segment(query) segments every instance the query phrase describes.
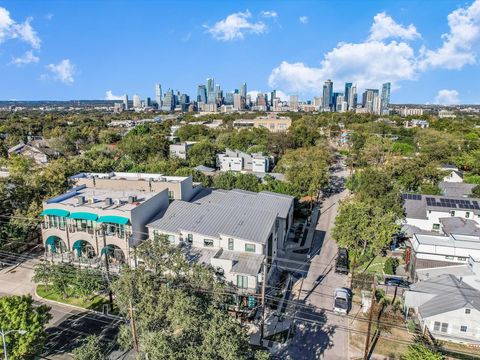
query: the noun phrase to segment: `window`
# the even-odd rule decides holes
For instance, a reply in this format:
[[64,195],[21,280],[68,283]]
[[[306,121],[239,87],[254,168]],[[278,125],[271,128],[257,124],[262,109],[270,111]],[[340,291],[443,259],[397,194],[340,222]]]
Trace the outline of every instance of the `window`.
[[442,332],[446,333],[448,329],[448,323],[442,323],[441,326],[441,332]]
[[465,309],[465,314],[470,314],[471,313],[471,309],[467,309],[469,308]]
[[433,224],[433,230],[439,230],[440,228],[440,224]]
[[457,260],[460,261],[465,261],[468,259],[465,257],[457,257]]
[[255,252],[255,244],[245,244],[245,252]]
[[466,212],[465,215],[466,218],[469,218],[470,216],[470,212]]
[[248,288],[248,277],[246,276],[241,275],[237,275],[237,287],[240,288],[244,289]]
[[168,194],[169,200],[173,200],[174,198],[174,192],[172,191],[168,191]]
[[463,332],[467,332],[467,328],[468,330],[467,326],[463,325],[461,326],[460,327],[460,331]]
[[188,234],[187,237],[187,242],[190,244],[194,243],[193,242],[193,236],[192,234]]
[[452,256],[445,256],[445,259],[450,260],[454,260],[454,257]]
[[434,331],[439,331],[440,329],[440,324],[441,326],[440,322],[434,322]]
[[452,211],[451,209],[450,214],[453,218],[455,215],[455,211],[453,210]]
[[228,241],[228,250],[234,250],[234,240],[233,238],[229,238]]
[[204,239],[204,247],[213,247],[214,243],[215,242],[211,239]]

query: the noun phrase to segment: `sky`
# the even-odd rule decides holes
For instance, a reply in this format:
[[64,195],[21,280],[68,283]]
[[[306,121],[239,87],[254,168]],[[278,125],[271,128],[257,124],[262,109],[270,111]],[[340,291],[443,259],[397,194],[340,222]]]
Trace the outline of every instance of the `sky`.
[[365,88],[379,88],[383,82],[392,82],[391,103],[480,104],[480,0],[458,1],[444,0],[402,1],[357,0],[327,1],[197,1],[160,1],[84,0],[68,1],[0,0],[0,100],[40,100],[115,99],[125,94],[155,98],[155,83],[161,83],[163,90],[170,88],[196,96],[197,86],[211,76],[227,92],[247,82],[248,91],[269,92],[275,88],[283,98],[295,93],[305,100],[321,95],[323,81],[332,79],[335,91],[342,91],[346,81],[356,83],[360,93]]

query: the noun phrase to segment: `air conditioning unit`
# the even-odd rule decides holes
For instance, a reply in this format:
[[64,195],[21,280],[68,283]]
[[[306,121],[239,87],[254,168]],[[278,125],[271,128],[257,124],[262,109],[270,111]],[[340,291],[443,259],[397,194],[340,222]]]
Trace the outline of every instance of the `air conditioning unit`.
[[88,199],[88,203],[90,204],[94,204],[95,203],[95,199],[92,197]]

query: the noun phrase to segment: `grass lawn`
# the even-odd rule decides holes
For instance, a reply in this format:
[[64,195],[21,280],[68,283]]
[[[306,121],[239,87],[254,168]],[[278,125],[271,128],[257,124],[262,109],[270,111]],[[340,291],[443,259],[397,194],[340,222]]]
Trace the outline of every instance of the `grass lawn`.
[[97,295],[90,299],[84,300],[78,297],[71,296],[67,298],[64,298],[59,294],[53,291],[51,288],[47,290],[46,285],[37,285],[37,293],[39,296],[48,300],[51,300],[92,310],[103,311],[103,305],[108,303],[108,298],[104,296]]
[[388,257],[377,256],[374,260],[365,264],[364,264],[359,268],[355,271],[358,273],[363,272],[367,267],[366,273],[373,273],[382,274],[383,272],[384,264],[386,260]]

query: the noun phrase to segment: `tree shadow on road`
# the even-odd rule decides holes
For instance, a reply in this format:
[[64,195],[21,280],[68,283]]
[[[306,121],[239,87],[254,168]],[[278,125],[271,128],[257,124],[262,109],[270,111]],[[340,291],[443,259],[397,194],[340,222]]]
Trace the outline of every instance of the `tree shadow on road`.
[[116,342],[116,338],[118,331],[119,321],[88,312],[84,312],[77,314],[73,314],[63,319],[54,326],[46,329],[47,339],[44,349],[43,356],[71,353],[74,349],[81,345],[83,340],[89,335],[95,335],[100,337],[105,349],[112,351],[117,347]]
[[299,306],[303,309],[297,313],[295,324],[294,336],[289,346],[275,356],[280,359],[310,360],[322,358],[325,351],[333,346],[332,338],[337,330],[335,325],[331,325],[327,324],[327,318],[324,310],[320,310],[310,307],[306,307],[303,303]]

